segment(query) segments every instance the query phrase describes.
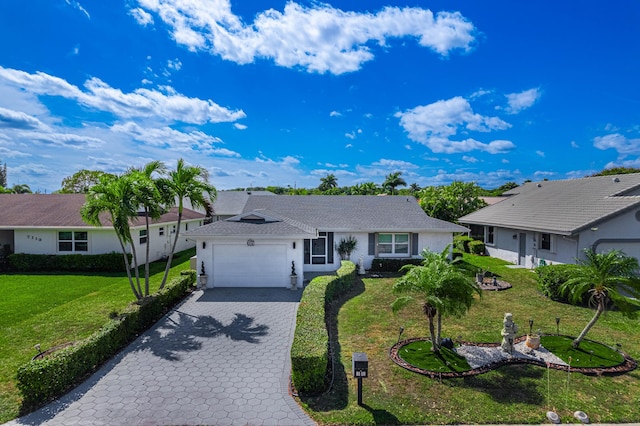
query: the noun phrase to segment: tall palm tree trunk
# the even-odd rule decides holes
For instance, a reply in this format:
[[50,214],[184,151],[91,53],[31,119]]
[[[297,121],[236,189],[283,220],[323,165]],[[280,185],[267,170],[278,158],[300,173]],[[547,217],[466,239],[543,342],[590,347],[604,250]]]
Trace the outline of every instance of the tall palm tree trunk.
[[437,353],[439,352],[439,346],[437,340],[435,329],[434,319],[437,315],[436,308],[435,308],[427,303],[425,303],[423,307],[424,312],[428,318],[430,336],[432,344],[432,352]]
[[589,331],[597,321],[605,309],[605,301],[601,298],[598,302],[597,308],[595,314],[576,339],[573,340],[572,345],[574,348],[578,348],[581,342]]
[[130,285],[132,291],[137,300],[142,299],[142,295],[137,290],[134,284],[133,278],[131,274],[131,269],[126,251],[126,248],[119,236],[118,240],[120,244],[123,255],[124,260],[125,268]]
[[149,267],[150,239],[149,214],[149,210],[145,205],[145,216],[146,238],[146,246],[145,269],[145,291],[144,295],[149,297]]
[[177,243],[180,232],[180,228],[182,215],[182,205],[180,205],[179,208],[177,227],[175,238],[173,242],[171,251],[165,267],[163,278],[159,289],[161,289],[165,286],[172,261],[175,250],[177,246]]
[[438,310],[437,317],[437,321],[436,338],[436,342],[438,346],[439,348],[441,344],[441,338],[442,318],[442,314],[440,310]]

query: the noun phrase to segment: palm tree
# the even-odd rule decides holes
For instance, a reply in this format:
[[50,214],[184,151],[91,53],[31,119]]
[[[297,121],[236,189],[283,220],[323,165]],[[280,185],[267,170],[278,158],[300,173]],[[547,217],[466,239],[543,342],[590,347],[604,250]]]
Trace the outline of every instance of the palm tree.
[[18,194],[30,194],[33,192],[28,184],[15,184],[12,188],[12,192]]
[[335,175],[333,174],[329,174],[324,177],[321,178],[321,183],[318,188],[321,192],[324,192],[337,187],[337,179]]
[[[126,271],[132,291],[138,301],[144,297],[138,279],[136,287],[131,272],[132,265],[135,269],[137,277],[137,264],[135,247],[130,230],[130,220],[138,216],[137,184],[131,175],[126,174],[121,176],[113,175],[103,175],[97,184],[89,190],[84,204],[81,209],[82,218],[86,223],[96,226],[102,226],[101,215],[107,212],[122,250]],[[133,261],[133,265],[130,264],[126,248],[127,244],[131,246]]]
[[579,259],[577,266],[568,280],[560,286],[560,293],[569,296],[572,303],[580,303],[588,293],[589,304],[595,307],[595,314],[572,344],[574,348],[578,347],[588,332],[607,308],[610,302],[619,309],[623,315],[632,318],[637,317],[637,309],[640,305],[640,281],[637,274],[639,265],[637,259],[626,255],[621,250],[614,250],[604,253],[597,253],[589,248],[584,250],[586,260]]
[[[421,253],[424,259],[421,265],[405,265],[400,269],[408,272],[393,285],[392,289],[395,294],[407,294],[396,299],[392,305],[392,310],[396,312],[414,300],[415,297],[419,297],[423,305],[423,311],[429,320],[429,329],[433,352],[439,352],[440,346],[441,324],[443,315],[452,315],[458,317],[467,312],[474,300],[474,294],[481,295],[481,291],[476,283],[462,272],[452,263],[448,259],[450,248],[449,246],[439,253],[430,251],[426,249]],[[437,318],[437,330],[433,320]]]
[[165,185],[160,185],[160,180],[153,180],[153,173],[162,174],[166,169],[164,163],[157,161],[153,161],[148,163],[139,169],[133,169],[129,171],[132,177],[137,182],[137,201],[144,209],[146,236],[147,239],[145,257],[145,284],[144,295],[149,296],[149,255],[151,239],[149,221],[149,219],[159,219],[161,215],[165,212],[165,205],[170,205],[172,199],[167,191],[163,191]]
[[166,282],[177,243],[180,231],[180,227],[184,208],[184,202],[187,198],[195,209],[201,207],[206,210],[209,216],[212,211],[212,204],[216,196],[216,190],[214,186],[208,183],[208,174],[207,170],[199,166],[187,166],[182,158],[177,161],[176,169],[170,172],[168,178],[159,180],[159,185],[172,196],[172,205],[177,201],[178,209],[178,216],[177,229],[171,251],[169,255],[160,289],[163,288]]
[[421,187],[416,183],[412,183],[410,186],[410,193],[413,195],[417,194],[419,191],[420,193]]
[[401,178],[402,172],[398,171],[399,172],[394,172],[387,175],[383,184],[383,188],[389,188],[392,196],[394,193],[396,187],[401,186],[407,186],[406,182]]

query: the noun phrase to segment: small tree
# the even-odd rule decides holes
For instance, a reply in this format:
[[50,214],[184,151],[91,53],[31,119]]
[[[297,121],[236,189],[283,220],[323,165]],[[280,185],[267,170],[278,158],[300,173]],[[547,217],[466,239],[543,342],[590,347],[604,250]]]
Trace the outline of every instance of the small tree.
[[572,341],[572,346],[577,348],[588,332],[595,324],[599,318],[606,310],[610,302],[617,307],[623,315],[632,318],[637,318],[637,311],[640,306],[640,281],[637,274],[639,265],[637,259],[626,255],[619,250],[614,250],[604,253],[597,253],[589,248],[584,250],[586,260],[578,260],[578,266],[573,270],[570,278],[560,286],[560,292],[564,295],[568,295],[571,303],[576,304],[582,302],[584,294],[589,294],[589,304],[595,308],[595,314],[576,339]]
[[339,243],[336,243],[335,247],[341,258],[341,260],[349,260],[352,252],[357,248],[357,240],[354,236],[350,235],[349,236],[340,240]]
[[335,175],[333,174],[329,174],[324,177],[320,178],[321,182],[318,188],[319,191],[324,192],[328,191],[332,189],[337,188],[337,179]]
[[390,195],[394,195],[396,187],[401,186],[405,186],[407,185],[405,181],[401,176],[403,172],[397,171],[399,172],[394,172],[387,175],[383,184],[383,188],[390,190]]
[[447,259],[451,246],[447,246],[442,252],[438,253],[425,249],[421,254],[424,259],[422,265],[405,265],[400,269],[407,272],[392,287],[393,294],[407,294],[396,299],[392,305],[392,310],[396,312],[417,298],[421,300],[424,312],[428,319],[430,336],[432,344],[432,351],[439,352],[441,340],[441,330],[442,316],[452,315],[458,317],[466,313],[474,302],[474,294],[481,295],[481,291],[477,283],[467,276]]

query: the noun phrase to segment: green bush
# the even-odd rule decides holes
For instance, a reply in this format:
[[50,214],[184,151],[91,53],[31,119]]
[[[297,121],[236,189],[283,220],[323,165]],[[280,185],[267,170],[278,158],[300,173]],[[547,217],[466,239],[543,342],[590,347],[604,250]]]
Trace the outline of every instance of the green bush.
[[476,240],[468,236],[464,235],[456,235],[453,239],[453,243],[454,249],[462,253],[470,253],[469,244],[470,243]]
[[342,261],[341,267],[337,272],[337,276],[321,276],[314,278],[305,289],[298,308],[295,334],[291,350],[292,372],[292,380],[295,387],[299,392],[312,393],[319,393],[324,389],[329,363],[329,338],[326,322],[326,305],[350,288],[355,280],[356,272],[356,267],[354,263],[349,261]]
[[560,293],[559,289],[562,284],[570,278],[573,270],[576,266],[571,264],[558,264],[556,265],[552,265],[540,266],[535,269],[537,275],[538,289],[546,296],[553,300],[568,303],[568,298]]
[[477,240],[473,240],[468,243],[468,245],[469,253],[477,255],[484,255],[485,253],[485,244],[481,241]]
[[[73,254],[63,255],[40,255],[19,253],[15,253],[8,256],[10,268],[15,271],[26,272],[47,271],[45,272],[57,271],[100,272],[124,272],[123,254],[119,253],[113,252],[108,254],[92,255]],[[132,257],[128,254],[130,262]]]
[[182,275],[168,283],[164,289],[138,303],[132,303],[123,314],[110,320],[100,329],[87,338],[73,345],[40,359],[33,360],[19,368],[17,374],[17,386],[23,396],[23,409],[29,410],[63,394],[89,375],[131,341],[157,321],[187,294],[195,282],[195,271]]
[[424,259],[421,258],[374,258],[371,265],[370,272],[399,272],[402,266],[407,265],[405,264],[420,265]]

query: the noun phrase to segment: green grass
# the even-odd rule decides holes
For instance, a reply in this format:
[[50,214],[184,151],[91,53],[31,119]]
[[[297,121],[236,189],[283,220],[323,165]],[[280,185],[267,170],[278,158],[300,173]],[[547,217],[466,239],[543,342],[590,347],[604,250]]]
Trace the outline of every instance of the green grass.
[[557,356],[572,367],[610,367],[619,365],[624,362],[624,358],[619,352],[612,348],[603,344],[589,340],[583,340],[577,349],[571,345],[573,339],[565,336],[541,336],[541,344],[548,350]]
[[399,351],[399,356],[406,362],[421,369],[436,372],[460,372],[472,370],[470,366],[464,357],[459,355],[453,351],[444,347],[441,348],[438,354],[431,351],[431,341],[415,341],[403,346]]
[[[113,312],[121,312],[134,298],[126,274],[41,274],[0,274],[0,290],[2,294],[0,301],[0,423],[13,419],[18,415],[21,399],[15,385],[15,375],[19,366],[27,362],[37,353],[34,346],[39,343],[43,351],[60,344],[79,340],[88,336],[102,326]],[[189,269],[189,258],[196,253],[194,249],[175,254],[170,273],[169,280],[178,275],[181,270]],[[151,292],[156,291],[161,281],[165,263],[159,262],[151,265]]]
[[[556,409],[563,422],[576,422],[572,412],[579,410],[587,412],[592,422],[609,423],[637,422],[640,418],[640,372],[636,370],[620,376],[590,376],[531,365],[511,365],[474,377],[437,380],[408,371],[389,360],[389,348],[397,342],[400,326],[405,328],[402,338],[428,337],[428,324],[419,304],[409,306],[394,315],[391,310],[393,278],[360,280],[350,295],[336,305],[331,317],[333,321],[332,339],[337,339],[335,349],[337,358],[333,390],[319,397],[303,397],[299,399],[306,411],[320,424],[412,424],[543,423],[547,409]],[[507,268],[507,263],[490,257],[465,256],[465,260],[475,267],[491,271],[513,285],[511,289],[498,292],[485,292],[464,318],[443,318],[443,337],[475,342],[500,342],[504,312],[512,312],[522,335],[528,332],[528,319],[534,319],[534,329],[550,335],[556,333],[555,317],[561,317],[559,333],[576,337],[593,315],[591,309],[552,302],[537,291],[534,273],[528,270]],[[626,319],[618,312],[607,312],[600,319],[586,337],[612,347],[622,343],[622,349],[637,360],[640,356],[640,328],[637,320]],[[363,380],[363,407],[357,404],[357,381],[351,377],[351,356],[353,352],[365,352],[369,360],[369,377]]]

